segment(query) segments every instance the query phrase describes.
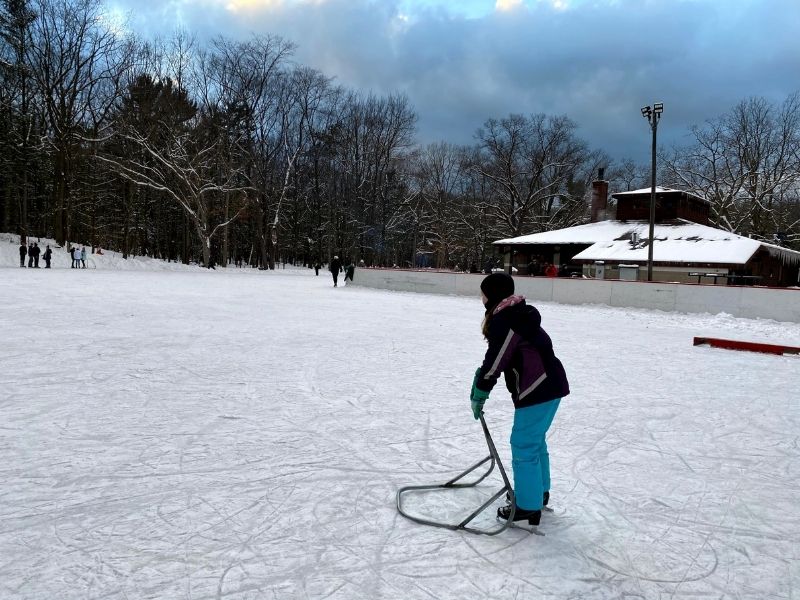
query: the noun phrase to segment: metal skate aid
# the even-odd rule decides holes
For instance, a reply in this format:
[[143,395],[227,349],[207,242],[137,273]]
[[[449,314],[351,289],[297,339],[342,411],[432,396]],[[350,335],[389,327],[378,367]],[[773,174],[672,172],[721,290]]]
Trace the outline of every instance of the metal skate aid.
[[[406,486],[399,489],[397,493],[397,510],[403,516],[415,522],[426,525],[453,530],[463,530],[470,533],[488,535],[496,535],[508,529],[513,523],[516,507],[514,492],[486,424],[482,411],[480,421],[488,448],[489,455],[454,478],[443,484]],[[418,492],[475,487],[490,475],[496,464],[503,480],[504,486],[487,501],[459,523],[446,523],[427,519],[407,513],[403,507],[403,494],[411,492]],[[505,493],[509,495],[511,510],[509,517],[502,525],[494,529],[489,530],[468,526],[472,521]],[[462,479],[483,465],[490,463],[487,471],[475,481],[467,483],[457,483]]]

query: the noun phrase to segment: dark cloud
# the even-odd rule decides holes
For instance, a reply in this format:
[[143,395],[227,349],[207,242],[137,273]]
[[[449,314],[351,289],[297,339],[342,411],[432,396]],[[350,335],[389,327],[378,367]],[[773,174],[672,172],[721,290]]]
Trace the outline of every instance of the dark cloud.
[[278,34],[298,44],[297,61],[319,69],[346,86],[382,94],[403,90],[419,113],[419,138],[422,143],[442,139],[456,143],[471,143],[475,129],[487,118],[503,116],[511,112],[567,114],[579,124],[581,136],[618,157],[646,158],[649,151],[649,131],[638,109],[656,100],[666,103],[659,135],[667,143],[682,143],[690,126],[722,114],[741,99],[757,94],[779,102],[800,87],[800,1],[788,0],[595,0],[557,11],[549,2],[529,0],[528,7],[469,18],[440,9],[421,9],[402,18],[399,1],[337,0],[299,2],[288,0],[259,11],[227,11],[222,0],[172,0],[150,11],[137,7],[131,25],[144,33],[171,30],[179,23],[202,38],[217,35],[240,38],[253,32]]

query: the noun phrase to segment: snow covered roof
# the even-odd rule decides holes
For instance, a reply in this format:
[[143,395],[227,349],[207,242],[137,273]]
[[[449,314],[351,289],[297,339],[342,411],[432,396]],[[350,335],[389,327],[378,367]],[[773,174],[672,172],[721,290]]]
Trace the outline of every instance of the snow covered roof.
[[[654,262],[675,263],[744,264],[762,247],[787,262],[800,262],[800,252],[765,243],[719,229],[683,220],[670,223],[655,223]],[[577,260],[600,260],[616,262],[646,262],[648,258],[649,223],[645,221],[603,221],[562,229],[495,241],[494,245],[567,244],[588,244],[587,248],[573,257]],[[632,243],[633,233],[637,234],[638,243]]]
[[[697,200],[699,200],[705,203],[709,203],[708,200],[694,193],[688,191],[662,187],[657,185],[655,189],[656,194],[674,193],[685,194]],[[651,194],[651,187],[611,194],[612,198],[637,195],[647,195]]]
[[[643,188],[642,189],[620,192],[612,194],[613,196],[630,195],[651,194],[651,187]],[[681,192],[675,189],[656,186],[656,193],[677,192]]]

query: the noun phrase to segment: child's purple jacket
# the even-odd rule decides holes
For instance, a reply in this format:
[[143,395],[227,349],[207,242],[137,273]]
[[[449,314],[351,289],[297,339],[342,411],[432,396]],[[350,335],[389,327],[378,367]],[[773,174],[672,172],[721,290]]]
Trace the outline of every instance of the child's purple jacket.
[[554,353],[551,339],[541,327],[541,316],[537,309],[526,304],[524,298],[517,296],[506,300],[497,307],[489,325],[488,336],[489,345],[476,381],[476,387],[484,391],[491,391],[502,372],[505,376],[506,384],[516,408],[522,408],[569,395],[569,386],[563,365]]

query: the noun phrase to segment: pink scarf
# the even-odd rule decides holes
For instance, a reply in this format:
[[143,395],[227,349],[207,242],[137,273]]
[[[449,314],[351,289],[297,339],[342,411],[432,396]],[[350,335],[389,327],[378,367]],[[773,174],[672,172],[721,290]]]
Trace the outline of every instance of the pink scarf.
[[525,301],[524,297],[520,295],[513,295],[506,298],[499,303],[494,309],[492,314],[495,315],[506,308],[510,307]]

